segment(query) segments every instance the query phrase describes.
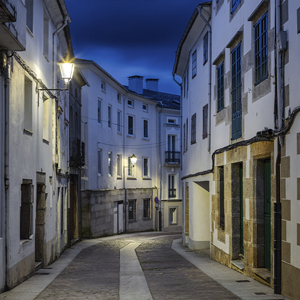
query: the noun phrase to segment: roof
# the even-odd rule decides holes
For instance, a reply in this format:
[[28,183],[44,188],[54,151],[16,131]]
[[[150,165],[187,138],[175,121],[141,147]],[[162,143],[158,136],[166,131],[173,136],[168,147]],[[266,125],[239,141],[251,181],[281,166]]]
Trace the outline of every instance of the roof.
[[153,101],[153,100],[160,104],[163,108],[167,108],[171,109],[180,110],[180,96],[178,95],[162,92],[153,91],[148,89],[143,89],[143,94],[138,94],[130,90],[129,90],[128,86],[124,86],[130,93],[142,96],[149,99]]
[[[198,8],[202,7],[211,6],[212,1],[202,1],[195,9],[186,27],[182,37],[178,45],[176,52],[175,60],[173,68],[173,73],[172,71],[173,76],[176,74],[182,77],[182,69],[188,61],[189,46],[184,45],[187,44],[194,45],[198,37],[192,35],[197,34],[202,31],[200,28],[205,26],[205,22],[199,17],[199,13]],[[206,14],[210,15],[210,12],[206,12]]]

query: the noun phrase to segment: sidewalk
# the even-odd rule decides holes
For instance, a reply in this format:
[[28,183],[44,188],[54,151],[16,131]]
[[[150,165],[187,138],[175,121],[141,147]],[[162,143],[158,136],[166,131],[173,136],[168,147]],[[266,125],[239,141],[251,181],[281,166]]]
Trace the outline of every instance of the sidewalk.
[[[101,243],[106,244],[112,244],[118,241],[120,249],[115,247],[116,251],[120,253],[121,272],[115,260],[114,267],[116,272],[116,276],[120,277],[120,297],[124,299],[131,299],[121,295],[126,295],[126,281],[137,277],[142,284],[140,292],[146,295],[143,299],[152,299],[148,291],[148,286],[138,260],[135,255],[134,249],[145,242],[156,239],[173,235],[162,233],[150,232],[148,233],[126,234],[122,235],[83,241],[66,250],[58,260],[51,265],[40,270],[33,276],[12,290],[4,293],[0,294],[0,299],[11,300],[33,300],[47,288],[64,269],[70,265],[79,253],[83,250]],[[181,243],[181,239],[175,239],[172,244],[172,249],[207,275],[238,297],[246,300],[259,299],[263,300],[288,299],[280,295],[275,295],[272,289],[263,285],[256,281],[214,261],[210,259],[208,254],[203,251],[192,251],[185,247]],[[132,265],[124,264],[130,258]],[[108,260],[106,268],[111,268]],[[114,297],[118,297],[118,290],[116,293]],[[114,281],[118,282],[118,278],[114,278]],[[78,268],[78,273],[82,270]],[[88,294],[88,285],[86,291]],[[64,299],[73,299],[68,297]],[[135,299],[142,299],[138,297]]]

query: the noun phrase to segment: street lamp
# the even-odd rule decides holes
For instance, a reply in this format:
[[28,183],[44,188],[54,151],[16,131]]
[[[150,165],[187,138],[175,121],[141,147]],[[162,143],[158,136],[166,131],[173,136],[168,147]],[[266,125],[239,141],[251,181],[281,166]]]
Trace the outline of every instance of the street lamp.
[[135,165],[137,161],[137,158],[134,153],[130,158],[132,165]]
[[70,63],[60,62],[58,63],[57,63],[60,68],[61,74],[62,79],[64,80],[65,84],[68,84],[71,79],[72,79],[74,70],[74,63]]

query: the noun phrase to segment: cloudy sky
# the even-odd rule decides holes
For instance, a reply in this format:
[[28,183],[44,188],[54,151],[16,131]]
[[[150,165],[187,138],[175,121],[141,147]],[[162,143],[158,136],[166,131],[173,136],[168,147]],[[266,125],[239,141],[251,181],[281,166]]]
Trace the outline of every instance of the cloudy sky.
[[95,61],[122,84],[128,85],[128,76],[137,75],[145,76],[145,78],[159,78],[159,91],[177,94],[181,93],[179,87],[172,79],[172,73],[176,49],[188,22],[198,4],[204,1],[198,0],[65,0],[72,21],[70,25],[73,44],[76,57]]

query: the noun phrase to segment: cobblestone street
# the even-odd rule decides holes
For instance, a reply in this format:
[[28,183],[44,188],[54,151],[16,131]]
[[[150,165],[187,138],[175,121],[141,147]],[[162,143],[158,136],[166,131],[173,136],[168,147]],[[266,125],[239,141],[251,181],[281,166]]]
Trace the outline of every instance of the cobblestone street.
[[[68,250],[53,264],[48,267],[39,270],[35,275],[12,291],[0,294],[0,299],[13,300],[21,299],[40,300],[100,299],[107,300],[113,299],[128,300],[153,299],[157,300],[178,299],[272,299],[287,299],[279,295],[274,295],[271,289],[258,283],[253,280],[210,260],[209,255],[204,251],[192,252],[181,245],[180,235],[160,233],[146,233],[144,234],[126,235],[100,239],[84,241],[73,246],[70,251],[87,243],[77,254],[73,254],[75,258],[69,262],[64,262],[68,256]],[[208,263],[209,269],[219,278],[217,283],[212,274],[208,275],[177,252],[184,251],[185,255],[193,256],[204,268]],[[246,279],[246,283],[236,283],[237,279]],[[62,272],[57,271],[60,263]],[[64,268],[62,262],[67,265]]]

